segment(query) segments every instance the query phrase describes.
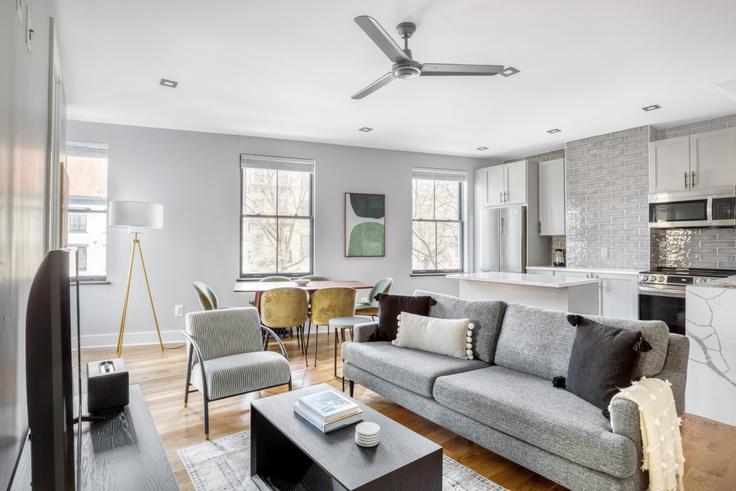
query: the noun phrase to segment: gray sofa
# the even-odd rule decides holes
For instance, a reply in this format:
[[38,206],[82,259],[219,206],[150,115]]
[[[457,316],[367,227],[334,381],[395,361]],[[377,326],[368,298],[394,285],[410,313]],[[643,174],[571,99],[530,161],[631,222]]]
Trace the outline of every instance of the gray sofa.
[[[565,320],[566,313],[494,301],[470,301],[429,292],[417,291],[414,295],[431,295],[438,303],[430,308],[430,316],[445,318],[468,318],[475,323],[473,348],[475,360],[463,360],[393,346],[388,342],[368,342],[378,324],[370,323],[355,326],[354,341],[342,345],[343,373],[351,388],[358,383],[440,425],[506,458],[573,490],[641,490],[647,488],[647,475],[641,471],[642,449],[638,409],[633,402],[618,399],[610,406],[610,421],[598,408],[563,389],[552,387],[553,376],[565,376],[576,329]],[[632,321],[598,318],[603,324],[639,330],[654,349],[641,355],[631,377],[654,376],[671,381],[679,415],[683,412],[689,345],[686,336],[670,334],[666,325],[658,321]]]

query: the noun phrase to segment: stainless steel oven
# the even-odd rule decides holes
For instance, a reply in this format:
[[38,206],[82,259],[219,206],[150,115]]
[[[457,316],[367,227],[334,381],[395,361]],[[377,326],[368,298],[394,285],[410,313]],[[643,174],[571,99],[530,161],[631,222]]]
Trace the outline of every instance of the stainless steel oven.
[[681,269],[661,268],[656,270],[639,273],[639,320],[663,320],[669,327],[671,332],[684,335],[686,331],[686,285],[695,285],[736,274],[736,271],[726,270],[696,269]]
[[649,228],[655,228],[736,226],[736,188],[723,188],[707,191],[690,191],[653,194],[649,195]]

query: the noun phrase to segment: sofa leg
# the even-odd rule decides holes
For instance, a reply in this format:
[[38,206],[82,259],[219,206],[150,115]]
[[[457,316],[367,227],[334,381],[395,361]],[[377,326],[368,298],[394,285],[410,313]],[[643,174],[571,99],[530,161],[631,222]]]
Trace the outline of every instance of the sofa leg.
[[354,393],[354,381],[350,380],[348,382],[349,393],[350,397],[353,397]]
[[292,380],[290,379],[288,383],[288,390],[291,391],[292,391]]

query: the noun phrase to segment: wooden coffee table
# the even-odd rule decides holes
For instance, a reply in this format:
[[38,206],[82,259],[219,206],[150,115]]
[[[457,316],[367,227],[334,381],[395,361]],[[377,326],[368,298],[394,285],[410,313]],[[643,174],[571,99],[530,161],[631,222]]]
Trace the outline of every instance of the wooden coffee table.
[[253,401],[251,405],[251,473],[253,480],[260,489],[351,490],[403,490],[442,491],[442,448],[434,443],[356,400],[363,411],[364,421],[375,422],[381,426],[381,443],[375,448],[362,448],[354,443],[355,424],[324,434],[294,413],[293,405],[303,395],[326,389],[335,389],[325,383]]

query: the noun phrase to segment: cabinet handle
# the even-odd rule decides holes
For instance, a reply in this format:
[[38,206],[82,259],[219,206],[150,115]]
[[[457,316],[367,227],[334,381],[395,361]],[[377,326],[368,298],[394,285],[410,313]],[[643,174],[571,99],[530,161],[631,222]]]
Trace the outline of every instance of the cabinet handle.
[[691,178],[690,180],[691,188],[694,188],[696,183],[695,180],[695,171],[691,171]]
[[684,175],[684,185],[685,189],[688,189],[688,172],[685,172]]

